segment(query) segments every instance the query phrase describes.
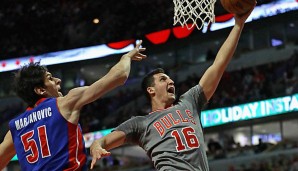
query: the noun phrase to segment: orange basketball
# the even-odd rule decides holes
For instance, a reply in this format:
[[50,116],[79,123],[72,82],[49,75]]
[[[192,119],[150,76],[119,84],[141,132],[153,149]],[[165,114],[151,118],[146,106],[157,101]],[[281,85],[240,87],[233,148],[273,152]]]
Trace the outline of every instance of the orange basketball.
[[243,14],[244,14],[249,11],[253,8],[254,8],[255,0],[221,0],[221,3],[225,10],[226,10],[231,13],[240,15]]

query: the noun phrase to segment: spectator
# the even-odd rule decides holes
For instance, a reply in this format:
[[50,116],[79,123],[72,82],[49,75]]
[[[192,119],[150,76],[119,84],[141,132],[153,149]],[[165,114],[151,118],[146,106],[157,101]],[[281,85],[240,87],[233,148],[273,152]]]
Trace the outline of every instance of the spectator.
[[291,164],[290,171],[298,171],[298,156],[294,156],[292,166]]
[[262,138],[259,138],[259,144],[256,146],[255,153],[260,153],[266,150],[267,148],[267,144],[263,143]]
[[219,142],[216,141],[211,138],[210,137],[208,144],[207,144],[209,152],[213,155],[214,155],[215,160],[216,159],[225,157],[224,156],[224,151],[222,147]]

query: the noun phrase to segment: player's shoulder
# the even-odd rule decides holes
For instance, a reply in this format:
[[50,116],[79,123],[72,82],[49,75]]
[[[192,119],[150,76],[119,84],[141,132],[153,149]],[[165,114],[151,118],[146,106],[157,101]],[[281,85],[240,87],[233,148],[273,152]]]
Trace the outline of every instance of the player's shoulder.
[[198,84],[194,86],[187,91],[179,97],[181,98],[179,99],[186,97],[184,96],[188,96],[199,95],[204,94],[204,93],[203,89],[201,85]]
[[203,87],[199,84],[196,85],[189,89],[189,90],[193,91],[197,93],[198,91],[199,93],[203,92]]
[[147,115],[143,116],[133,116],[125,122],[128,124],[130,124],[143,125],[145,122],[146,124],[146,122],[148,119]]
[[147,116],[148,115],[144,116],[133,116],[129,119],[134,120],[146,120]]

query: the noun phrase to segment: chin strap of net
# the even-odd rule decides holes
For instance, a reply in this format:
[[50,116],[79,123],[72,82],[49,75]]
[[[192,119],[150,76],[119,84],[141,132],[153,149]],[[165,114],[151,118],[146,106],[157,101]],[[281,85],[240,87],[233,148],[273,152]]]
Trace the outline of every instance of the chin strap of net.
[[216,1],[217,0],[173,0],[174,4],[174,26],[178,23],[180,23],[182,27],[186,26],[189,30],[190,29],[195,26],[196,26],[198,30],[202,29],[203,25],[209,25],[210,22],[214,23],[215,19],[214,10],[214,5]]

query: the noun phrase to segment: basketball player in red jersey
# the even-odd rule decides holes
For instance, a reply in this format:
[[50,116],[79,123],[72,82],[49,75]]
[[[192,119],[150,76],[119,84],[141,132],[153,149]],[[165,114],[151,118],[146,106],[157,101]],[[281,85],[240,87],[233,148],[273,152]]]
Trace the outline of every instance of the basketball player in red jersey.
[[157,69],[149,73],[143,80],[142,87],[146,94],[150,99],[152,112],[145,116],[140,116],[134,117],[121,124],[113,130],[113,132],[93,142],[90,148],[90,152],[93,158],[91,165],[92,169],[97,159],[111,154],[107,151],[126,143],[132,143],[137,144],[143,148],[152,161],[155,168],[160,171],[171,170],[205,171],[209,171],[208,164],[201,125],[199,115],[203,106],[212,96],[215,91],[222,76],[235,51],[243,28],[246,20],[250,14],[252,10],[241,16],[235,14],[235,24],[226,40],[220,49],[213,64],[206,71],[197,85],[193,87],[180,97],[177,104],[173,104],[175,100],[175,88],[173,80],[160,69]]
[[146,49],[141,47],[141,40],[133,50],[123,56],[117,64],[111,68],[109,72],[103,77],[89,86],[75,88],[71,90],[65,97],[59,92],[61,80],[52,76],[45,67],[39,65],[39,63],[31,63],[21,68],[16,75],[15,81],[17,94],[29,105],[26,111],[9,122],[9,130],[0,146],[0,170],[6,166],[16,153],[22,170],[52,170],[67,170],[71,171],[78,170],[87,170],[86,161],[87,157],[80,125],[78,124],[81,108],[85,105],[94,101],[109,91],[120,85],[124,84],[128,77],[131,65],[131,60],[142,60],[147,56],[140,53]]

